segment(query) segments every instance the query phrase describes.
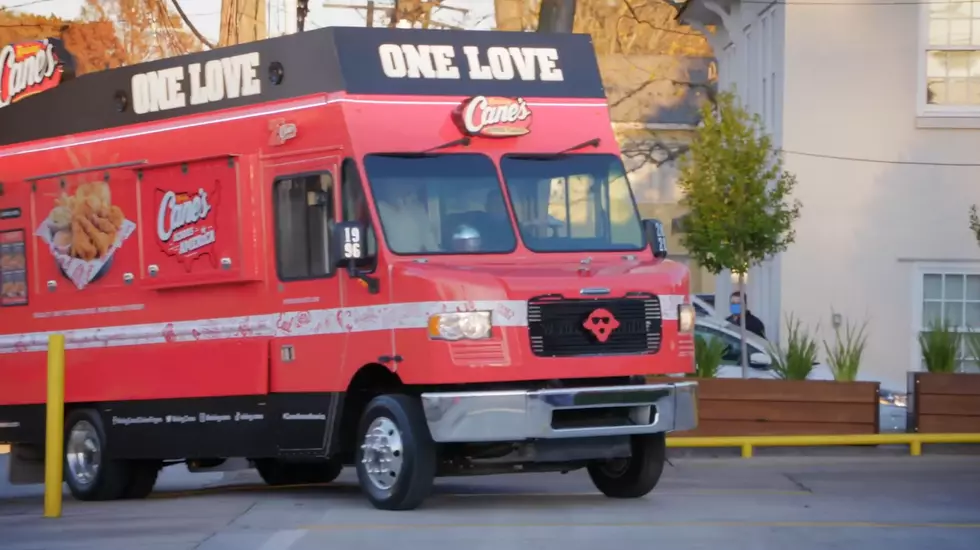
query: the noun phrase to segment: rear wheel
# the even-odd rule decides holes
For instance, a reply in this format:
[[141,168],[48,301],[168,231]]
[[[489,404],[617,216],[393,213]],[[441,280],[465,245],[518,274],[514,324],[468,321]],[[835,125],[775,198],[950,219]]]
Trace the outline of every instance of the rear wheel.
[[130,478],[123,495],[123,498],[132,499],[140,499],[145,498],[152,493],[162,466],[162,462],[153,460],[140,460],[130,462]]
[[665,433],[631,436],[632,457],[596,462],[588,466],[588,473],[595,486],[609,498],[637,498],[645,496],[655,488],[662,474],[666,457]]
[[405,395],[381,395],[373,399],[366,407],[361,417],[359,446],[356,451],[355,463],[360,486],[369,500],[376,508],[386,510],[407,510],[416,508],[431,492],[437,467],[436,448],[429,432],[420,401],[416,398]]
[[88,501],[114,500],[124,497],[131,479],[131,465],[125,461],[111,460],[106,457],[106,435],[100,415],[95,410],[83,409],[70,412],[65,422],[66,432],[64,451],[64,476],[71,493],[77,500]]
[[296,485],[333,482],[339,475],[343,467],[339,461],[331,460],[326,462],[306,463],[290,463],[275,459],[258,459],[256,463],[256,468],[263,480],[270,486]]

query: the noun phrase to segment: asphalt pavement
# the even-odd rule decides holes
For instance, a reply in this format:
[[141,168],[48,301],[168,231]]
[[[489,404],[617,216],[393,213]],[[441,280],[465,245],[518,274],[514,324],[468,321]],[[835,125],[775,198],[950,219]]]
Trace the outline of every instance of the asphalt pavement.
[[439,479],[434,496],[420,509],[408,512],[382,512],[371,508],[359,493],[352,472],[346,471],[338,482],[325,486],[272,489],[262,486],[252,471],[192,475],[178,466],[165,470],[154,496],[144,501],[81,503],[67,498],[62,519],[42,519],[42,488],[0,486],[0,550],[309,550],[326,548],[370,550],[453,548],[507,550],[591,550],[613,546],[618,550],[643,549],[666,546],[694,550],[705,548],[732,550],[859,548],[974,550],[980,547],[980,458],[976,455],[930,455],[913,457],[868,452],[853,456],[764,456],[753,458],[674,458],[657,490],[644,500],[616,501],[598,495],[583,472]]

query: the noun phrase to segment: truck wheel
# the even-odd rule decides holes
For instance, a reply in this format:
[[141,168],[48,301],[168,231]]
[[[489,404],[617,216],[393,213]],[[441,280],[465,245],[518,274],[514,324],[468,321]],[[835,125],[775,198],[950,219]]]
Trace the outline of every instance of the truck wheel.
[[328,483],[334,481],[342,471],[343,467],[339,461],[332,460],[320,463],[290,463],[281,461],[277,459],[260,459],[255,462],[256,468],[265,483],[271,486],[301,485],[319,483]]
[[665,433],[646,435],[637,435],[631,437],[632,456],[628,458],[598,462],[588,465],[588,473],[595,486],[609,498],[637,498],[645,496],[656,487],[663,471],[666,454]]
[[151,494],[156,483],[162,464],[160,461],[148,460],[140,460],[130,462],[130,479],[124,492],[123,498],[130,499],[143,499]]
[[95,411],[88,409],[71,411],[66,420],[65,455],[64,471],[65,479],[74,498],[84,501],[116,500],[123,497],[131,479],[131,468],[128,462],[108,459],[105,454],[106,442],[106,435],[100,415]]
[[420,401],[407,395],[393,394],[375,397],[364,410],[359,426],[360,444],[356,451],[355,464],[360,486],[367,497],[376,508],[384,510],[407,510],[416,508],[431,492],[437,467],[436,448],[429,432]]

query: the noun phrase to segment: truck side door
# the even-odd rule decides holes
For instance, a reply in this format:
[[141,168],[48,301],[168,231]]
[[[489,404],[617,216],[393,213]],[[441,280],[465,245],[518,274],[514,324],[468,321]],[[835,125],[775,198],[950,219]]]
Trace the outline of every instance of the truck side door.
[[340,211],[337,171],[338,159],[330,153],[312,158],[305,152],[302,157],[290,156],[265,163],[264,172],[271,198],[270,254],[269,281],[278,313],[270,357],[270,397],[280,454],[325,449],[327,429],[339,406],[339,392],[343,390],[338,352],[345,339],[331,318],[340,304],[340,291],[336,268],[330,262],[331,231]]

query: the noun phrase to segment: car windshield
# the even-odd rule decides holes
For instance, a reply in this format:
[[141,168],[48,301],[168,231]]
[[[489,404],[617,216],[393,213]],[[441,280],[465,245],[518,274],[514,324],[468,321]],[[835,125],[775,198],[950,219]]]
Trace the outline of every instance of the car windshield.
[[642,249],[645,243],[642,228],[621,160],[612,154],[573,154],[544,156],[505,155],[501,161],[501,168],[510,196],[523,240],[530,250],[542,252],[573,251],[633,251]]
[[516,239],[493,162],[486,156],[478,154],[450,154],[419,156],[404,156],[375,154],[365,156],[364,165],[368,181],[374,196],[386,242],[392,253],[406,255],[425,254],[504,253],[514,251]]

